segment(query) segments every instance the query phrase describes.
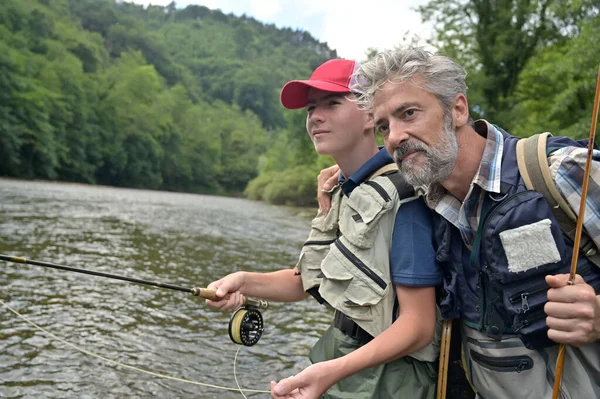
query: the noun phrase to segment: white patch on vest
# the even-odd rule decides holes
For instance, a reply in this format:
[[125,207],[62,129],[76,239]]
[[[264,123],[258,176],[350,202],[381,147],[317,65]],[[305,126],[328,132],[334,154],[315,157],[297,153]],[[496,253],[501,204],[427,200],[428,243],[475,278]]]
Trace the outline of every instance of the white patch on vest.
[[550,228],[552,222],[548,218],[538,222],[526,225],[513,229],[504,231],[499,234],[508,262],[508,267],[509,271],[514,273],[523,272],[542,265],[557,262],[561,259],[553,237]]

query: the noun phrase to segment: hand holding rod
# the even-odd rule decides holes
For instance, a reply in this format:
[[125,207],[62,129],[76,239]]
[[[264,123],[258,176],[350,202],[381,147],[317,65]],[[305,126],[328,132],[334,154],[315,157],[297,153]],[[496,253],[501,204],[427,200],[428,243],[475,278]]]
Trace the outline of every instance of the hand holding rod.
[[[192,295],[201,297],[207,299],[218,301],[219,299],[216,295],[215,291],[197,287],[189,288],[168,284],[117,275],[72,267],[46,262],[31,260],[21,257],[0,254],[0,260],[17,263],[27,264],[68,271],[114,279],[130,282],[162,288],[191,293]],[[249,305],[261,309],[267,309],[268,305],[268,301],[244,297],[244,305]]]
[[[573,253],[568,284],[573,285],[575,281],[577,270],[577,264],[580,247],[580,243],[583,227],[583,223],[586,206],[589,178],[590,174],[595,141],[595,137],[598,115],[600,107],[600,67],[599,67],[593,108],[592,113],[592,119],[588,144],[588,149],[582,185],[579,212],[577,219],[576,229],[573,246]],[[564,365],[566,345],[560,343],[558,353],[552,399],[558,399],[561,392],[561,382]]]
[[[198,296],[207,299],[214,301],[218,301],[222,299],[228,299],[231,294],[228,294],[222,298],[217,297],[216,291],[203,288],[194,287],[191,290],[192,295]],[[243,295],[243,304],[246,305],[261,309],[268,309],[268,302],[264,300],[260,299],[249,298]]]

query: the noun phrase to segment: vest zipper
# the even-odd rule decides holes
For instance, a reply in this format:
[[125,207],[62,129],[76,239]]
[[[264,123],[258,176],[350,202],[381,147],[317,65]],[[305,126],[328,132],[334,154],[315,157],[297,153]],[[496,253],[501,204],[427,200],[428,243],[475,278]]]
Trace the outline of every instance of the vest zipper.
[[336,239],[333,239],[329,240],[311,240],[307,241],[302,245],[305,246],[313,246],[311,245],[319,246],[323,246],[332,244],[335,240]]
[[530,357],[525,355],[521,356],[513,356],[497,358],[486,356],[472,350],[470,350],[471,358],[482,366],[489,369],[500,372],[515,372],[519,373],[532,368],[534,364],[533,359]]
[[387,285],[385,281],[374,272],[363,262],[338,240],[334,241],[336,246],[343,255],[353,264],[366,275],[370,278],[379,286],[383,289],[386,289]]
[[391,201],[391,198],[384,188],[379,184],[373,181],[369,180],[364,183],[374,188],[379,194],[380,194],[383,199],[387,202]]
[[509,302],[514,305],[521,299],[521,307],[522,313],[526,313],[530,308],[528,301],[528,297],[535,295],[544,291],[550,287],[546,284],[542,285],[538,283],[539,288],[530,289],[529,291],[516,294],[509,297]]
[[[492,309],[492,305],[489,300],[491,296],[489,277],[489,260],[487,255],[487,251],[485,251],[485,243],[481,242],[477,250],[481,253],[483,262],[485,267],[484,278],[482,282],[482,286],[484,294],[484,297],[482,305],[485,309],[485,313],[482,316],[481,328],[483,328],[489,324],[489,319]],[[523,191],[512,195],[503,200],[484,215],[481,225],[481,234],[484,234],[487,230],[489,222],[493,215],[499,212],[499,209],[503,208],[503,205],[522,195],[529,193],[529,191]]]
[[[545,291],[550,288],[544,281],[533,286],[533,288],[526,292],[518,293],[513,295],[509,297],[509,303],[513,304],[517,303],[520,298],[521,301],[521,308],[523,313],[527,312],[530,308],[528,301],[528,298],[535,295]],[[589,263],[585,263],[582,267],[578,268],[578,273],[587,273],[591,267]]]

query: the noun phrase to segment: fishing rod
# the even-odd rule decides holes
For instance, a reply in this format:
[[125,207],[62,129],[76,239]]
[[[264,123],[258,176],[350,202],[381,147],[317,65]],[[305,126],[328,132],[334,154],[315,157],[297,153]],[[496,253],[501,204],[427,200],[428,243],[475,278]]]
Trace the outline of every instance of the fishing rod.
[[[237,310],[232,316],[229,325],[229,336],[234,343],[240,344],[246,346],[251,346],[257,343],[261,336],[264,328],[262,315],[258,309],[268,309],[268,302],[261,299],[248,298],[242,295],[243,303],[243,307]],[[229,294],[222,298],[217,297],[216,291],[205,288],[194,287],[188,288],[176,285],[134,278],[118,275],[73,267],[47,262],[32,260],[21,257],[0,254],[0,260],[9,262],[33,265],[108,278],[113,279],[189,293],[195,296],[215,301],[229,298]]]
[[[581,195],[579,207],[580,212],[577,221],[575,234],[573,244],[573,251],[568,285],[574,285],[577,271],[577,263],[579,254],[580,242],[582,234],[588,187],[593,156],[598,115],[600,108],[600,66],[598,72],[592,115],[585,168],[581,191]],[[555,376],[552,399],[557,399],[561,394],[561,382],[564,365],[566,350],[566,345],[561,343],[559,346],[557,359]]]

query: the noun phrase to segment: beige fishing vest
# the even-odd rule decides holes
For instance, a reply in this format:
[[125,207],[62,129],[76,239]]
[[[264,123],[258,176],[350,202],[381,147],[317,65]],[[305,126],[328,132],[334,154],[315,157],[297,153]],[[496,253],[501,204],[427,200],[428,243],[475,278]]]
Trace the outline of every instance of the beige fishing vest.
[[[350,197],[344,196],[339,185],[332,190],[332,202],[330,212],[326,216],[319,212],[313,220],[310,234],[302,249],[297,266],[300,273],[305,291],[313,291],[317,288],[320,295],[330,306],[349,317],[372,336],[377,336],[390,326],[395,318],[393,313],[396,295],[391,279],[389,262],[393,232],[397,210],[402,204],[417,199],[422,193],[412,194],[406,198],[401,198],[393,182],[387,176],[377,176],[361,184],[352,191]],[[438,310],[438,324],[434,341],[426,347],[409,355],[417,360],[433,362],[439,356],[440,319]]]

